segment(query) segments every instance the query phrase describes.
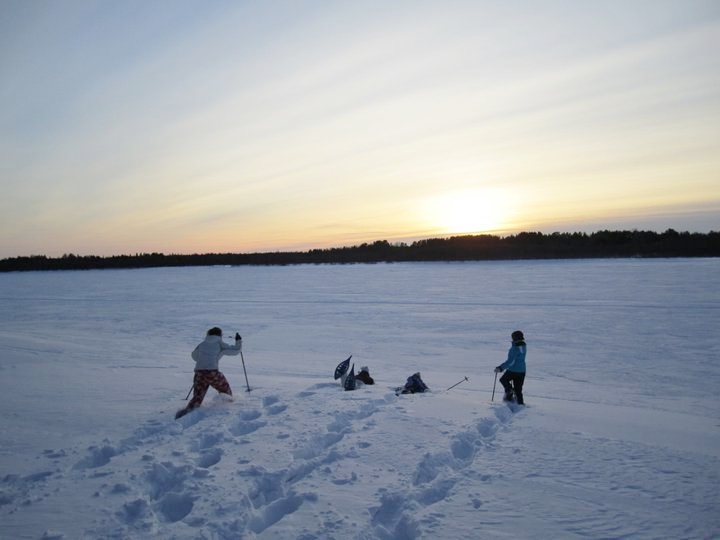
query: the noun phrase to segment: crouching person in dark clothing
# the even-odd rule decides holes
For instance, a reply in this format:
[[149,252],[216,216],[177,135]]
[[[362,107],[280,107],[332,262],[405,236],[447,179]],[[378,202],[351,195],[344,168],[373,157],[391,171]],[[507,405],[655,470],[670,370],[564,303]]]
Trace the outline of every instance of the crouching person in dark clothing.
[[418,372],[408,377],[405,385],[397,389],[396,395],[403,394],[423,393],[424,392],[429,391],[429,389],[422,379],[420,372]]
[[369,368],[365,366],[360,368],[360,372],[356,375],[356,379],[364,384],[370,385],[374,385],[374,379],[370,376],[369,372]]
[[523,390],[523,386],[526,373],[526,364],[525,360],[527,347],[525,342],[523,333],[518,330],[511,333],[512,344],[508,352],[508,357],[506,361],[495,369],[496,374],[505,371],[500,380],[505,391],[504,400],[509,401],[515,399],[518,404],[524,405]]

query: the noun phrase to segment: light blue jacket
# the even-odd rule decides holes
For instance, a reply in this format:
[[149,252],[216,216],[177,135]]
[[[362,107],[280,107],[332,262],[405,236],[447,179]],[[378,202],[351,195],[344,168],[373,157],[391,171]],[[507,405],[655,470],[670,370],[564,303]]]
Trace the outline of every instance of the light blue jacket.
[[526,372],[526,366],[525,361],[527,345],[523,342],[517,344],[513,343],[508,352],[508,359],[500,366],[502,370],[505,370],[522,373]]
[[213,335],[208,335],[203,342],[196,347],[190,355],[196,363],[195,371],[202,370],[218,370],[219,360],[224,355],[238,355],[241,351],[242,341],[237,341],[235,345],[229,345],[222,340],[221,336]]

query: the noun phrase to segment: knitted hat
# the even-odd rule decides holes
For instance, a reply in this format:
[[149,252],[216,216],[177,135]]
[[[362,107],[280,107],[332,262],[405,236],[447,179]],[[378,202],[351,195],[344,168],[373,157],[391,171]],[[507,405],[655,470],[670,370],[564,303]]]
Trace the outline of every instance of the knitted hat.
[[522,341],[524,340],[524,336],[522,331],[516,330],[511,335],[512,340],[515,341]]

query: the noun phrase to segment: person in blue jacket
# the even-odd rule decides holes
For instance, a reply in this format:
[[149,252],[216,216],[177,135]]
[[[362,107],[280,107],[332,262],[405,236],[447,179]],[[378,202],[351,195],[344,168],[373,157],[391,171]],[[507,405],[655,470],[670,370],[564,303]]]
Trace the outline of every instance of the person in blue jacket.
[[495,369],[496,374],[505,371],[500,380],[505,392],[504,401],[513,401],[513,396],[518,404],[524,405],[523,392],[522,392],[526,371],[526,363],[525,361],[527,348],[522,331],[517,330],[511,334],[512,344],[508,352],[508,356],[506,361]]

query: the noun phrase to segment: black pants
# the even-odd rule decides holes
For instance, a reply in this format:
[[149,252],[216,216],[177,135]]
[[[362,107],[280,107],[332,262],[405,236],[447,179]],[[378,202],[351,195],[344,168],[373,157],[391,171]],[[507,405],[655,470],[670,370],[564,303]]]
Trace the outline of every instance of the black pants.
[[505,372],[500,379],[500,381],[505,391],[506,396],[512,395],[514,393],[516,400],[518,404],[524,404],[523,395],[522,391],[525,377],[525,372],[519,372],[505,371]]

